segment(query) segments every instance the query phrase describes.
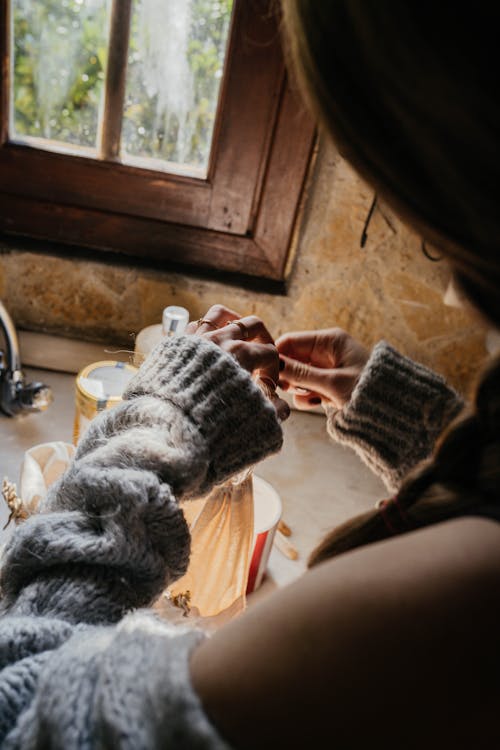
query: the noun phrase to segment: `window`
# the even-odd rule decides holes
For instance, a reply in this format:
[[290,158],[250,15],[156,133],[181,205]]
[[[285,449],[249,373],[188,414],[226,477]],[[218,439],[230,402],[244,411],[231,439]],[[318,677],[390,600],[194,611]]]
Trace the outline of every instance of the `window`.
[[[2,88],[0,107],[0,228],[4,233],[18,234],[127,255],[282,280],[315,135],[313,122],[287,81],[279,32],[279,21],[269,0],[10,0],[1,4]],[[59,35],[56,46],[49,34]],[[31,67],[25,64],[31,54]]]

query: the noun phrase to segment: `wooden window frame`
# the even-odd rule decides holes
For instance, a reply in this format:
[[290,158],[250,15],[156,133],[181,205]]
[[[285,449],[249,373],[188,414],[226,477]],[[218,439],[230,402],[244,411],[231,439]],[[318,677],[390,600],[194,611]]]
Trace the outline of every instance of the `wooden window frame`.
[[277,281],[284,281],[289,251],[316,135],[314,123],[286,76],[278,18],[270,0],[234,0],[234,9],[207,179],[200,179],[144,169],[118,162],[112,152],[99,159],[53,152],[9,140],[8,121],[10,67],[8,2],[1,3],[0,27],[1,81],[0,116],[0,232],[117,253],[138,258],[230,272]]

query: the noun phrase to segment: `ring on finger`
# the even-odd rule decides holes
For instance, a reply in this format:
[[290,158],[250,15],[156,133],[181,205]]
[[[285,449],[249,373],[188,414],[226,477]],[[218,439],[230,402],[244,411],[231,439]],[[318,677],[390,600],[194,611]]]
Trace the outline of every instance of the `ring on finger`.
[[197,329],[202,325],[204,324],[212,326],[214,329],[218,329],[217,325],[211,321],[204,318],[201,318],[196,321],[196,325]]
[[227,322],[226,325],[234,325],[238,326],[242,334],[244,340],[247,340],[249,337],[249,332],[245,324],[240,320],[233,320]]

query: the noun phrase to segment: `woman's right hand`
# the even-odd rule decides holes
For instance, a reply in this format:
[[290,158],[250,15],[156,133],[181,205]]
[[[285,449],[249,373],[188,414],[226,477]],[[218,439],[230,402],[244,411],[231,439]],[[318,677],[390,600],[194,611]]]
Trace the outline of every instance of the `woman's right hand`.
[[219,303],[211,307],[202,319],[190,323],[185,331],[189,335],[200,336],[211,341],[232,356],[258,383],[275,407],[278,417],[282,421],[286,420],[290,413],[290,408],[286,401],[279,397],[276,391],[279,375],[279,356],[272,337],[261,319],[254,315],[242,317],[236,312]]
[[275,342],[281,359],[279,384],[282,389],[293,393],[294,405],[299,409],[308,409],[320,403],[332,405],[340,409],[349,401],[354,388],[369,357],[369,351],[352,337],[340,328],[332,328],[315,331],[303,331],[286,333]]

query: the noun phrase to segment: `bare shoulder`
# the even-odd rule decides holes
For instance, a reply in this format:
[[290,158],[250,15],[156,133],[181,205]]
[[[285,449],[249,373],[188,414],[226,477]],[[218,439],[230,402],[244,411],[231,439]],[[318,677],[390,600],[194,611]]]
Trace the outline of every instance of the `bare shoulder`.
[[439,596],[459,594],[462,600],[466,593],[474,597],[491,585],[491,592],[500,595],[500,523],[489,519],[471,516],[458,518],[424,528],[409,534],[398,536],[384,542],[369,545],[326,563],[332,572],[334,563],[338,563],[335,576],[340,575],[340,567],[354,571],[364,568],[364,575],[372,577],[375,585],[385,587],[384,574],[390,574],[394,589],[399,588],[414,597],[422,586],[425,597],[431,598],[434,592]]
[[294,748],[332,734],[338,747],[357,747],[369,741],[372,746],[416,748],[500,746],[500,729],[496,718],[500,699],[500,523],[474,517],[450,520],[385,542],[370,545],[327,561],[252,608],[245,615],[220,630],[193,655],[192,679],[211,717],[237,748],[254,747],[259,738],[248,725],[248,705],[257,723],[266,721],[266,736]]

